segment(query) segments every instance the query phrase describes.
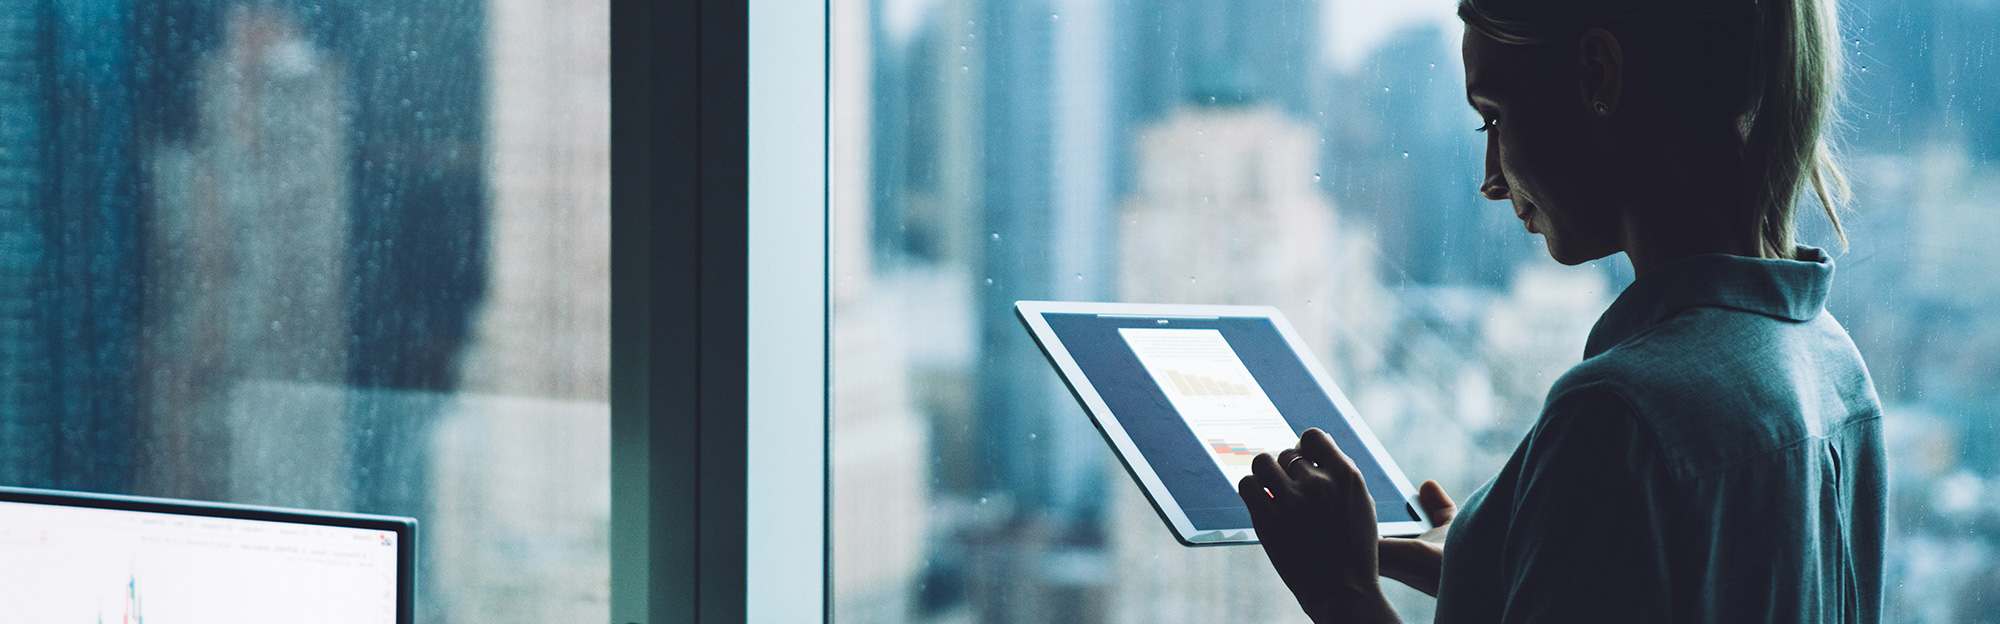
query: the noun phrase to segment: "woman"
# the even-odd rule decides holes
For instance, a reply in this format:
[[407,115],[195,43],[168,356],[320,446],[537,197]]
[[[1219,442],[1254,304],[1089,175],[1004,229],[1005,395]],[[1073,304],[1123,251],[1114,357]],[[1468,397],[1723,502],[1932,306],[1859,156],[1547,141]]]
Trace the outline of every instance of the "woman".
[[1485,197],[1509,202],[1530,232],[1541,233],[1554,260],[1572,265],[1624,251],[1638,276],[1591,330],[1582,362],[1554,384],[1539,420],[1495,479],[1457,508],[1433,481],[1418,496],[1437,529],[1417,540],[1377,539],[1372,503],[1351,463],[1323,432],[1309,431],[1294,450],[1259,457],[1239,487],[1271,562],[1317,622],[1389,622],[1397,619],[1382,595],[1379,574],[1436,595],[1438,621],[1876,622],[1880,617],[1885,480],[1878,401],[1860,357],[1843,329],[1823,308],[1833,267],[1824,252],[1793,243],[1792,221],[1799,194],[1809,186],[1832,218],[1841,184],[1822,139],[1841,68],[1832,0],[1463,0],[1458,13],[1468,26],[1463,43],[1469,101],[1486,121]]

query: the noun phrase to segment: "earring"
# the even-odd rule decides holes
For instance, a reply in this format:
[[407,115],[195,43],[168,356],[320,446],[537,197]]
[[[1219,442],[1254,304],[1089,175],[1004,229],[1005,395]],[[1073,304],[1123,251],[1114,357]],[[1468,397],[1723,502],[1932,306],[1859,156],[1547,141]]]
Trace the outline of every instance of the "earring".
[[1604,101],[1598,101],[1594,103],[1594,111],[1600,116],[1607,116],[1611,113],[1609,107]]

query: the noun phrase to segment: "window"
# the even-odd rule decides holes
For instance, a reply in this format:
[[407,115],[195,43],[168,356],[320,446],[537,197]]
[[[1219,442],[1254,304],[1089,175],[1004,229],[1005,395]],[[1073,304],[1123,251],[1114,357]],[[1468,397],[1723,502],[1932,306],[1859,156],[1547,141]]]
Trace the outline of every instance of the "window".
[[[995,2],[888,0],[832,3],[830,36],[831,408],[831,583],[834,619],[844,622],[1153,622],[1304,621],[1256,548],[1185,549],[1174,543],[1010,312],[1019,298],[1275,304],[1292,319],[1412,479],[1435,479],[1460,498],[1490,479],[1537,416],[1550,383],[1581,357],[1584,335],[1632,276],[1622,256],[1568,269],[1553,263],[1504,208],[1476,197],[1484,148],[1464,99],[1453,2]],[[1991,614],[1984,597],[2000,582],[2000,508],[1986,502],[2000,485],[1999,441],[1986,421],[2000,399],[2000,285],[1977,237],[2000,229],[2000,85],[1991,79],[2000,8],[1961,0],[1846,2],[1850,83],[1842,140],[1858,191],[1831,306],[1868,359],[1885,406],[1893,485],[1886,607],[1890,621],[1973,621]],[[1430,599],[1388,582],[1395,604],[1413,621],[1428,618]],[[1838,246],[1810,203],[1801,212],[1808,244]]]
[[609,89],[608,4],[597,0],[163,2],[87,1],[15,3],[0,12],[0,209],[0,484],[419,516],[422,523],[420,621],[606,621],[609,601]]

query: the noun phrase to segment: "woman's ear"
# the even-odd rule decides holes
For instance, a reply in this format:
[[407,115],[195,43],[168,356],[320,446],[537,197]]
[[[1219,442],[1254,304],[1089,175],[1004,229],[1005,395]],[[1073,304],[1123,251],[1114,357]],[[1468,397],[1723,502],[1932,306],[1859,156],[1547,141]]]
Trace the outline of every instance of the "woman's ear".
[[1585,105],[1599,118],[1608,118],[1618,110],[1623,85],[1624,69],[1622,50],[1616,36],[1600,28],[1593,28],[1584,33],[1581,38],[1578,56],[1582,78],[1580,86]]

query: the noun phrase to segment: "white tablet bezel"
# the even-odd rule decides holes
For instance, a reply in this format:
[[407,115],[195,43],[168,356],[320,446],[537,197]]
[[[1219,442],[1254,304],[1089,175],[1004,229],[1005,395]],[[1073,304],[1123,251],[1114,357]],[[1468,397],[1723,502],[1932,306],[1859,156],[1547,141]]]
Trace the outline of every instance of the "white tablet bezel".
[[1405,536],[1418,534],[1430,528],[1427,516],[1416,501],[1416,490],[1292,327],[1277,308],[1260,306],[1028,301],[1017,301],[1015,311],[1047,358],[1054,364],[1066,384],[1163,520],[1170,526],[1177,541],[1188,546],[1199,546],[1258,543],[1254,528],[1197,531],[1154,470],[1042,315],[1047,314],[1084,314],[1160,318],[1214,319],[1219,318],[1262,318],[1270,321],[1325,393],[1377,463],[1383,468],[1420,520],[1378,523],[1378,532],[1384,536]]

